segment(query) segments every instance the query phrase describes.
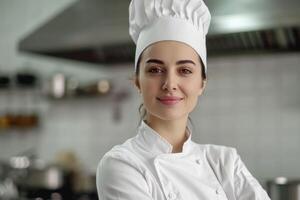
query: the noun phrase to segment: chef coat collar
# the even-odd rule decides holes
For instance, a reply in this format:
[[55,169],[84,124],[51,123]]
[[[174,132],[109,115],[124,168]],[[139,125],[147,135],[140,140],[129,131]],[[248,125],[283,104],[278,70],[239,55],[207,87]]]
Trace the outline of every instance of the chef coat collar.
[[[142,121],[138,129],[138,133],[137,137],[139,142],[141,142],[142,146],[156,155],[164,153],[172,153],[173,146],[164,138],[161,136],[153,129],[147,124],[143,121]],[[191,137],[192,133],[191,129],[187,125],[186,131],[187,129],[186,134],[188,134],[188,139],[184,142],[182,152],[178,153],[186,153],[191,145]]]

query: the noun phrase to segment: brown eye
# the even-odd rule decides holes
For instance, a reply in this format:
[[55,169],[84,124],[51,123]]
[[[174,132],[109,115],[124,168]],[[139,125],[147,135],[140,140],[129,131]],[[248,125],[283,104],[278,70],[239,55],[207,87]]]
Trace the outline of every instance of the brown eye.
[[186,68],[182,68],[180,71],[181,73],[186,74],[191,74],[192,72],[190,69]]
[[163,71],[163,70],[157,67],[152,67],[154,68],[150,68],[148,71],[148,72],[153,74],[162,73]]

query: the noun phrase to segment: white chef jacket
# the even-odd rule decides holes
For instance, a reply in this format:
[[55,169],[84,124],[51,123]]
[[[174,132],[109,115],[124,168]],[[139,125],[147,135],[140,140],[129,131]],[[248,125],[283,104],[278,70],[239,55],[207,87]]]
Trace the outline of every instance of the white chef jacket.
[[99,164],[97,170],[97,187],[99,200],[270,200],[267,194],[256,180],[247,169],[234,148],[216,145],[206,144],[206,145],[194,143],[191,139],[191,130],[187,128],[188,137],[183,146],[182,152],[178,153],[172,153],[172,145],[144,122],[142,121],[137,130],[137,135],[129,139],[121,145],[117,145],[104,155]]

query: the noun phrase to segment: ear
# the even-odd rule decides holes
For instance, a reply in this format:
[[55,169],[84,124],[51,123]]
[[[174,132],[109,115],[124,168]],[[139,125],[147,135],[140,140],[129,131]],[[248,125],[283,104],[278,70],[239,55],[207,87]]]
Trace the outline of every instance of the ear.
[[203,80],[202,83],[201,88],[200,86],[198,95],[201,96],[204,91],[204,90],[206,86],[207,80]]
[[135,76],[134,79],[134,83],[138,90],[140,91],[140,85],[139,80],[137,76]]

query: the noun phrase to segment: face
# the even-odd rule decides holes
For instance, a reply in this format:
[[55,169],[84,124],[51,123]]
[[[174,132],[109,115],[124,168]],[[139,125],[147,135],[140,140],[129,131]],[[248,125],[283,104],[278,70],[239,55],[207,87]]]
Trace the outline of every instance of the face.
[[142,55],[139,67],[139,74],[136,78],[136,84],[142,95],[145,108],[147,112],[146,120],[151,120],[151,118],[158,118],[162,120],[170,120],[187,119],[189,114],[196,106],[198,98],[202,93],[205,87],[206,81],[202,80],[201,71],[201,65],[198,54],[189,46],[183,43],[174,41],[162,41],[153,44],[147,48]]

